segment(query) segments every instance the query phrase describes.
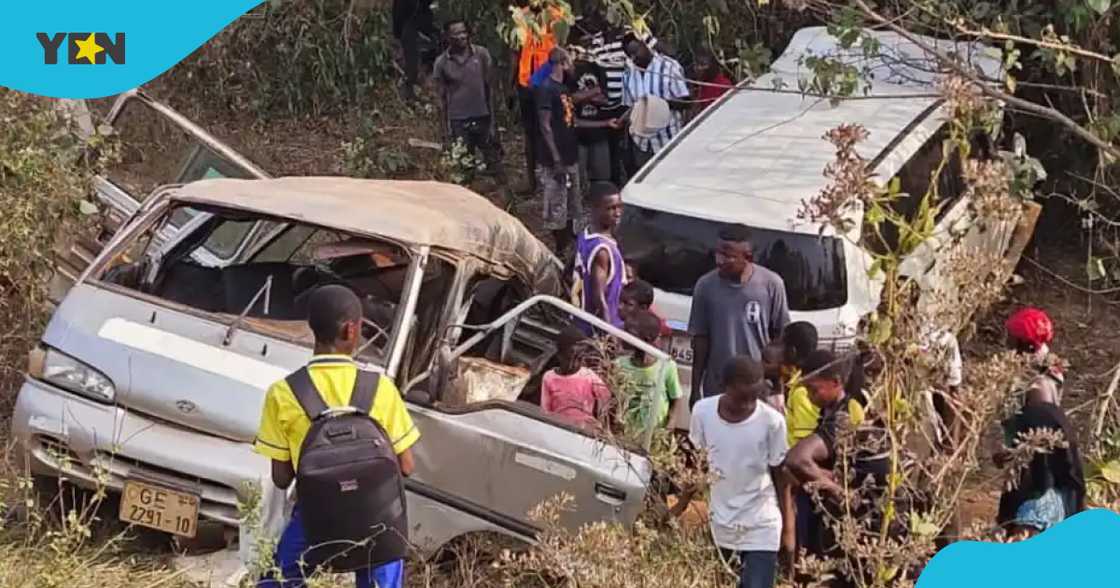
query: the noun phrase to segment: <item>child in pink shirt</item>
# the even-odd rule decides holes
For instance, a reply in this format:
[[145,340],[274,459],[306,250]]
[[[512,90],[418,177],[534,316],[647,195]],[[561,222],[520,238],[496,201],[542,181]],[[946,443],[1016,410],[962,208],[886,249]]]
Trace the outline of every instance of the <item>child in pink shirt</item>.
[[558,367],[545,373],[542,379],[540,401],[542,410],[576,426],[589,430],[598,430],[607,412],[611,393],[599,376],[592,370],[582,365],[579,349],[586,336],[581,330],[570,325],[560,333],[557,342],[557,355]]

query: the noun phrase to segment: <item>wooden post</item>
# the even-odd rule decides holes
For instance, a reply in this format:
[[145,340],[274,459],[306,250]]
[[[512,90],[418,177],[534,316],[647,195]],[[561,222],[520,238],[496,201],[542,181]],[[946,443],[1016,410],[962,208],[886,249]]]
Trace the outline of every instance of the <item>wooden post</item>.
[[1003,273],[1009,277],[1014,271],[1033,235],[1034,230],[1042,210],[1042,206],[1035,201],[1028,201],[1023,204],[1023,212],[1012,234],[1004,260]]

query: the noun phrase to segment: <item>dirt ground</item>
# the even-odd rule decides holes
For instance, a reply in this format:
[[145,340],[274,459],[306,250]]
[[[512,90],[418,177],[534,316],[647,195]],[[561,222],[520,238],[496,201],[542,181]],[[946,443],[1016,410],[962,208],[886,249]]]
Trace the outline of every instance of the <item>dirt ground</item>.
[[[1003,322],[1010,313],[1023,306],[1036,306],[1049,313],[1055,324],[1056,334],[1052,349],[1068,364],[1062,401],[1077,431],[1083,453],[1094,443],[1093,433],[1098,417],[1099,400],[1108,387],[1120,360],[1120,303],[1099,295],[1092,295],[1074,285],[1085,281],[1085,253],[1078,243],[1069,241],[1068,213],[1058,205],[1048,204],[1048,208],[1017,272],[1024,282],[1010,287],[1006,299],[978,322],[975,335],[964,343],[966,366],[969,357],[979,357],[993,352],[1003,346]],[[991,465],[990,457],[1000,442],[994,425],[984,457],[988,464],[972,482],[962,504],[963,522],[994,520],[1000,491],[997,470]]]

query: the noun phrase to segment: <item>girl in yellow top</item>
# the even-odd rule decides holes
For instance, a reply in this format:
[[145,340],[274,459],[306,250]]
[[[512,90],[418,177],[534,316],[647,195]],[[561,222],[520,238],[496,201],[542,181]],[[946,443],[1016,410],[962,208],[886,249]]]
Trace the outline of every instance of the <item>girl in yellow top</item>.
[[[800,367],[810,354],[816,350],[818,345],[818,334],[815,326],[808,322],[800,321],[789,324],[783,332],[782,341],[785,347],[785,364],[782,368],[783,382],[788,393],[786,403],[787,440],[790,447],[794,446],[797,442],[813,434],[817,427],[821,417],[821,409],[811,401],[808,390],[801,381],[802,375]],[[847,390],[849,398],[847,407],[854,423],[862,422],[863,410],[859,390]]]
[[790,447],[814,432],[820,419],[820,409],[811,402],[807,390],[800,381],[800,365],[818,347],[818,332],[813,324],[805,321],[799,321],[788,324],[782,333],[782,343],[785,348],[784,364],[781,369],[783,385],[788,392],[785,404],[786,408],[787,440]]

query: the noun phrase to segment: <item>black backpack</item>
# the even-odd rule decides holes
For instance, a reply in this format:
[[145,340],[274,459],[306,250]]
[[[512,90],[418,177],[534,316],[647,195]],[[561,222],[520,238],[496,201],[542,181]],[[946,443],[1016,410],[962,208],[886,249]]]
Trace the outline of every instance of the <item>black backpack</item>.
[[325,404],[306,367],[293,373],[286,379],[297,400],[311,421],[311,427],[302,445],[296,476],[296,492],[308,549],[302,556],[307,565],[324,567],[337,572],[349,571],[372,567],[405,557],[408,548],[406,503],[400,465],[391,440],[381,425],[370,414],[379,382],[379,374],[358,370],[349,407],[331,408]]

